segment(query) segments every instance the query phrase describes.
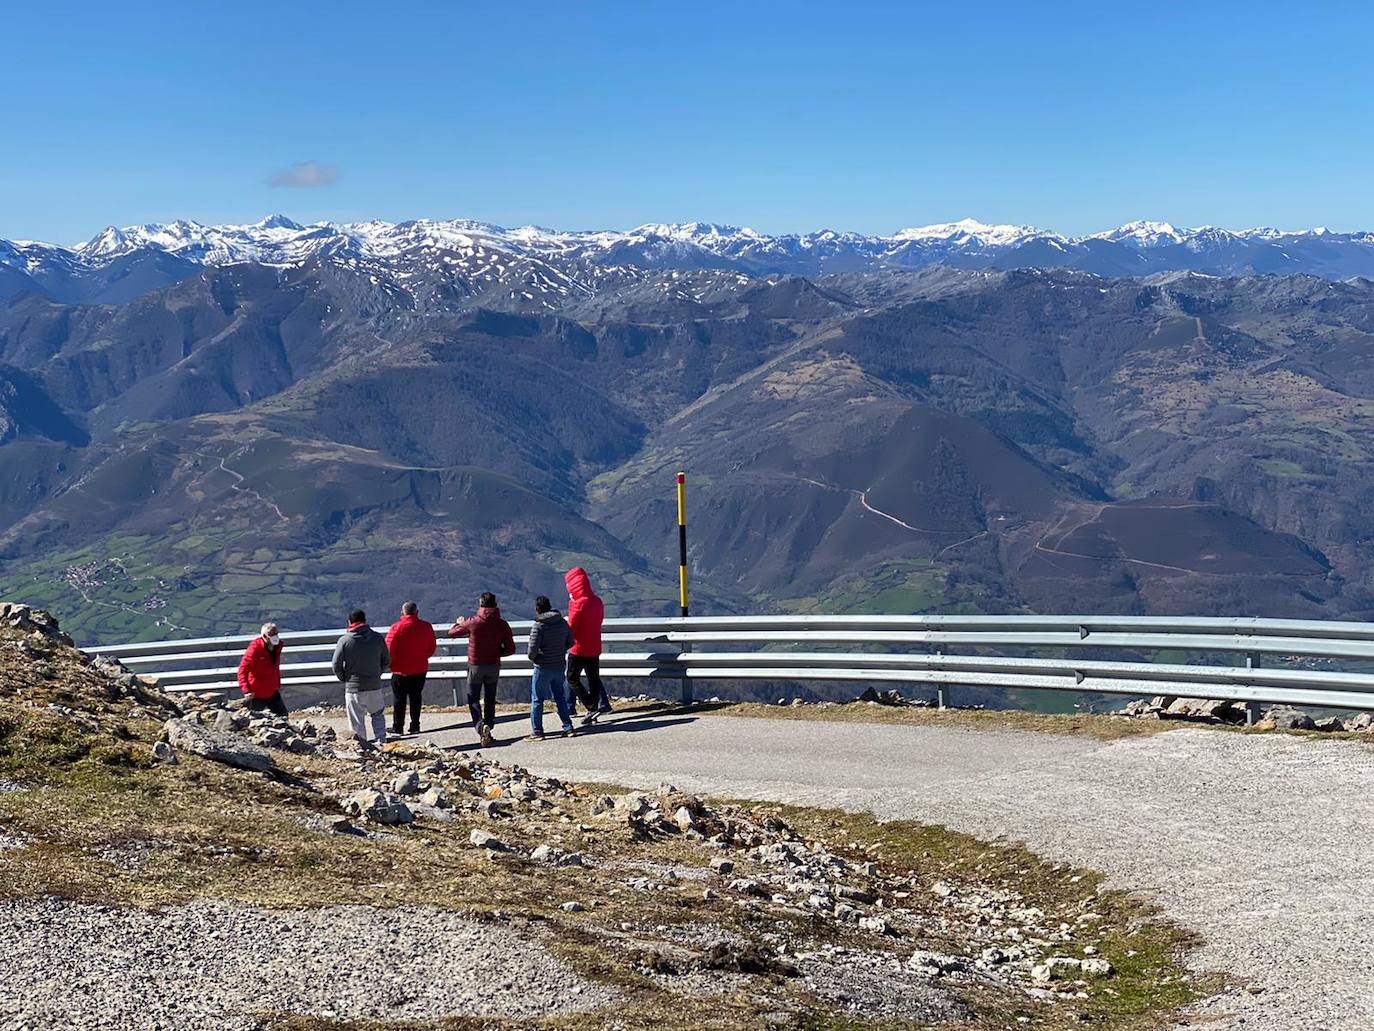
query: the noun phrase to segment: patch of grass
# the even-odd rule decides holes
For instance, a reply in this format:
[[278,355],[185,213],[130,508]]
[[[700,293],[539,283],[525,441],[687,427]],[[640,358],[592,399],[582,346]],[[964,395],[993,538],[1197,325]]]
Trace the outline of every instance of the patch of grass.
[[1203,725],[1173,721],[1142,720],[1083,714],[1049,714],[1012,710],[978,710],[902,707],[853,702],[778,706],[756,703],[732,703],[696,705],[694,711],[708,710],[714,715],[736,717],[873,723],[985,730],[1024,730],[1105,740],[1152,735],[1182,728]]
[[1287,477],[1300,477],[1305,475],[1306,470],[1299,464],[1291,460],[1271,458],[1260,460],[1255,463],[1262,471],[1278,476]]
[[1062,714],[1015,710],[903,707],[855,702],[843,703],[822,702],[796,706],[746,702],[698,703],[685,708],[669,703],[652,703],[638,708],[660,712],[689,711],[729,717],[871,723],[914,726],[951,727],[962,729],[1027,731],[1093,738],[1104,741],[1153,735],[1186,729],[1259,736],[1279,734],[1323,741],[1353,742],[1374,749],[1374,733],[1276,729],[1266,725],[1240,726],[1184,719],[1152,720],[1086,713]]

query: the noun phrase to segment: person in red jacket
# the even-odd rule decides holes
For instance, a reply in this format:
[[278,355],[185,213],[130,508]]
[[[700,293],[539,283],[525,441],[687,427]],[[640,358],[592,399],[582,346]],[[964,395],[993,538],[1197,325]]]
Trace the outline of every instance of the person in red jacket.
[[406,722],[406,712],[409,707],[409,733],[413,735],[420,732],[421,701],[428,670],[428,661],[438,648],[433,625],[420,618],[416,602],[408,601],[403,604],[401,618],[391,626],[386,636],[386,643],[390,656],[394,708],[392,734],[401,735]]
[[[582,567],[575,567],[566,573],[565,581],[569,594],[567,621],[572,631],[574,642],[569,651],[567,671],[567,679],[577,699],[588,711],[582,722],[588,726],[611,710],[607,690],[600,676],[599,665],[602,648],[603,602],[593,590],[587,573]],[[585,689],[580,677],[584,671],[588,677]]]
[[260,633],[247,647],[238,668],[237,679],[242,694],[247,698],[249,709],[255,712],[266,710],[283,717],[287,715],[287,709],[281,696],[280,659],[283,648],[277,624],[268,622],[262,625]]
[[486,592],[481,595],[477,615],[458,619],[448,631],[449,638],[468,637],[467,700],[474,727],[482,747],[491,747],[495,713],[496,690],[500,672],[501,658],[515,654],[516,649],[512,629],[502,617],[494,594]]

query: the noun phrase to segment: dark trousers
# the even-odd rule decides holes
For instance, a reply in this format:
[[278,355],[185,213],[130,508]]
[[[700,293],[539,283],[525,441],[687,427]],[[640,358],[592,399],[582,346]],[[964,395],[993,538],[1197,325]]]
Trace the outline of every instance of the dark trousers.
[[405,729],[407,707],[410,713],[409,728],[410,733],[419,733],[422,694],[427,674],[409,675],[392,674],[392,684],[394,703],[394,711],[392,733],[401,734]]
[[248,701],[248,709],[253,712],[269,711],[276,715],[284,717],[288,715],[288,711],[279,692],[267,698],[250,697]]
[[[577,700],[587,711],[609,712],[611,708],[607,692],[599,672],[599,657],[586,657],[568,654],[567,679],[570,687]],[[585,671],[588,682],[585,689],[580,676]]]
[[484,726],[491,729],[494,725],[497,686],[499,678],[500,663],[469,665],[467,673],[467,701],[474,727],[479,733]]

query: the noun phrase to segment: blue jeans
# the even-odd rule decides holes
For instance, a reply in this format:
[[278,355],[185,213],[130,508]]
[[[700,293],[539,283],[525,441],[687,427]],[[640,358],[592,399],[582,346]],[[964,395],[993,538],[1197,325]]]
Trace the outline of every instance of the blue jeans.
[[573,729],[567,691],[566,681],[563,667],[545,667],[535,666],[531,681],[531,722],[533,735],[543,735],[543,708],[546,701],[550,700],[554,702],[564,731],[569,731]]

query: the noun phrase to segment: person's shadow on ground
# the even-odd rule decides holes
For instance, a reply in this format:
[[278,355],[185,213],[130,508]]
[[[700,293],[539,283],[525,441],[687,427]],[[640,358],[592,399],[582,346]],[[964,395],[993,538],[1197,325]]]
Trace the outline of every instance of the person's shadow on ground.
[[[594,724],[583,726],[575,719],[576,737],[587,737],[609,733],[639,733],[688,724],[695,721],[698,712],[707,711],[717,706],[694,706],[689,708],[666,706],[649,710],[629,710],[622,713],[613,712],[604,716]],[[436,734],[473,729],[469,720],[458,720],[440,726],[428,728],[410,740],[422,740]],[[528,713],[517,712],[497,715],[494,729],[498,734],[503,730],[522,723],[528,728]],[[484,750],[477,740],[438,745],[445,751],[462,752],[476,752]],[[497,738],[492,748],[507,747],[525,740],[528,732],[509,738]],[[549,741],[561,738],[562,731],[556,729],[546,732]]]

